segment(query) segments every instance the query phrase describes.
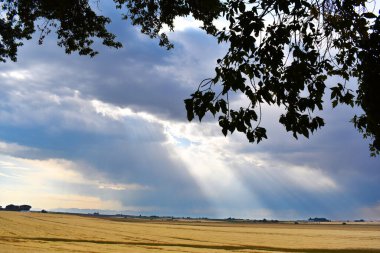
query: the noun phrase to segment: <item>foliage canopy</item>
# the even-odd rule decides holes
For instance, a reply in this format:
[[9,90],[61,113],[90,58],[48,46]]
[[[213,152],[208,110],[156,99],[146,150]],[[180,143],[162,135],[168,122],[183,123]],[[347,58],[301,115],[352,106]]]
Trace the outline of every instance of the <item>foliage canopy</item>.
[[[218,39],[219,43],[228,42],[229,50],[222,59],[218,59],[214,77],[202,81],[196,91],[185,102],[188,117],[191,121],[196,115],[200,121],[208,111],[217,117],[224,135],[238,131],[244,133],[250,142],[259,142],[266,138],[266,129],[260,126],[262,103],[281,106],[286,109],[278,121],[296,138],[300,135],[307,136],[324,125],[324,119],[314,115],[316,111],[323,109],[323,99],[327,89],[330,88],[332,105],[344,104],[362,107],[363,115],[354,115],[352,122],[365,138],[371,138],[370,151],[373,156],[380,153],[380,19],[375,1],[355,0],[171,0],[113,0],[115,6],[124,12],[123,17],[141,28],[141,32],[153,38],[159,38],[160,44],[169,49],[173,46],[164,33],[160,33],[164,24],[173,30],[173,22],[176,17],[192,15],[196,19],[203,22],[202,29]],[[1,7],[0,28],[0,61],[12,60],[16,62],[18,49],[24,39],[29,39],[37,31],[41,32],[39,42],[42,43],[45,36],[53,30],[57,35],[58,45],[64,47],[67,54],[76,51],[80,54],[93,56],[98,53],[91,47],[95,38],[100,39],[104,45],[117,48],[122,46],[106,28],[111,19],[96,13],[96,1],[78,0],[53,1],[49,0],[0,0]],[[229,96],[233,93],[243,94],[247,99],[249,104],[235,109],[229,102]],[[221,16],[227,20],[228,26],[218,30],[212,22]],[[329,77],[337,82],[327,88],[326,81]],[[348,81],[356,83],[356,90],[349,89]]]

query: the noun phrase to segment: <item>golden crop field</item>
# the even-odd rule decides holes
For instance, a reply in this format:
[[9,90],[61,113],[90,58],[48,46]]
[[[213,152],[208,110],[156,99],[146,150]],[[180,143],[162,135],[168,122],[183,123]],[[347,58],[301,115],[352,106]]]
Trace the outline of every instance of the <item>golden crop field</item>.
[[259,224],[195,221],[157,221],[125,219],[105,219],[75,215],[9,212],[1,211],[0,216],[0,253],[45,252],[75,252],[98,253],[130,252],[139,253],[156,252],[160,253],[175,252],[292,252],[380,252],[380,228],[379,224],[285,224]]

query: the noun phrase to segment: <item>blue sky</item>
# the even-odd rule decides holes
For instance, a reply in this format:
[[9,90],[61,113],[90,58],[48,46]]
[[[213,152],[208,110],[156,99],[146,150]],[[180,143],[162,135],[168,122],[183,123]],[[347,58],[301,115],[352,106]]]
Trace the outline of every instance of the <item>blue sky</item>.
[[[100,54],[93,59],[76,55],[65,55],[63,49],[57,46],[53,35],[48,37],[43,46],[38,46],[36,39],[29,41],[20,49],[18,62],[1,64],[0,73],[0,205],[29,203],[35,208],[75,208],[120,210],[132,214],[191,216],[294,219],[322,216],[334,219],[380,219],[380,159],[369,157],[368,141],[362,139],[349,121],[355,111],[343,105],[333,110],[327,102],[321,115],[326,119],[326,126],[308,139],[294,140],[277,121],[282,108],[263,108],[263,126],[267,128],[269,139],[258,145],[248,143],[243,135],[223,136],[216,121],[211,119],[201,123],[187,122],[183,100],[193,92],[201,80],[213,75],[216,59],[223,56],[227,45],[218,45],[215,39],[202,32],[193,21],[181,19],[177,24],[176,32],[169,34],[176,47],[171,52],[159,47],[158,42],[141,35],[137,29],[120,20],[119,15],[105,8],[115,18],[110,26],[124,45],[123,49],[115,50],[99,46]],[[244,99],[236,95],[233,104],[244,103]]]

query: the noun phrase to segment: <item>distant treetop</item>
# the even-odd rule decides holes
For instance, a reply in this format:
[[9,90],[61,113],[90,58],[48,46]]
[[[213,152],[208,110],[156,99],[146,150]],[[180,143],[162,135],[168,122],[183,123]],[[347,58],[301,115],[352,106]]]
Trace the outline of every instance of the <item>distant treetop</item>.
[[32,207],[29,205],[19,205],[21,206],[11,204],[9,206],[8,204],[5,208],[6,211],[29,211]]

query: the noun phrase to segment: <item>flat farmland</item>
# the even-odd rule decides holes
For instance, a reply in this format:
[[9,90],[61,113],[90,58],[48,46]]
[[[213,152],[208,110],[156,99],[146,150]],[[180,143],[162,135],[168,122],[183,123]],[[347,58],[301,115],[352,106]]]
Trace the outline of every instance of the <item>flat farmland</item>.
[[59,214],[25,213],[1,211],[0,216],[0,253],[45,252],[81,252],[96,253],[131,252],[136,253],[157,252],[161,253],[168,252],[376,252],[380,252],[380,225],[375,223],[365,224],[290,224],[283,223],[275,224],[241,223],[193,221],[157,221],[130,219],[105,219],[93,217]]

